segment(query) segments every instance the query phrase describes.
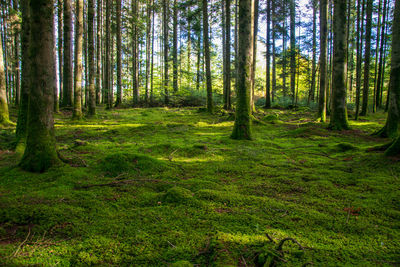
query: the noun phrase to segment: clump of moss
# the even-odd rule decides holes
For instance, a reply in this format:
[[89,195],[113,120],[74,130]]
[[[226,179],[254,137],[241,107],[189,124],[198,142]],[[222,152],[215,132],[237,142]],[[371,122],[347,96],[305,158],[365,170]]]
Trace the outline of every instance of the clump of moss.
[[184,260],[181,261],[178,261],[170,265],[172,267],[191,267],[194,265],[189,262]]
[[166,169],[166,164],[161,161],[148,156],[139,154],[123,153],[116,153],[108,156],[103,160],[101,162],[100,169],[106,173],[110,175],[114,176],[118,175],[122,173],[141,172],[147,173],[152,172],[160,172]]
[[186,204],[192,202],[193,198],[193,194],[190,190],[177,186],[171,188],[167,191],[163,197],[163,202],[170,203],[182,204]]
[[357,147],[351,144],[347,143],[340,143],[336,145],[336,147],[339,151],[344,152],[346,152],[352,150],[357,150]]
[[279,120],[279,116],[276,114],[272,114],[265,116],[262,120],[266,122],[275,123]]

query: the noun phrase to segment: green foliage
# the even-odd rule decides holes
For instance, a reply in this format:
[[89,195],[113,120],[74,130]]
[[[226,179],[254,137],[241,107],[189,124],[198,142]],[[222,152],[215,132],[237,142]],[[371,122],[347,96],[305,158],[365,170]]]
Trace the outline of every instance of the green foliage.
[[[7,152],[11,138],[10,132],[1,131],[0,146],[0,265],[11,266],[131,266],[236,266],[240,265],[261,266],[274,256],[277,266],[301,266],[308,262],[318,266],[362,266],[389,265],[399,260],[400,213],[398,209],[400,196],[398,175],[400,168],[399,164],[383,156],[383,152],[366,152],[367,148],[389,142],[368,135],[381,127],[385,120],[383,113],[375,114],[364,121],[350,122],[352,130],[341,132],[328,131],[325,124],[315,123],[314,112],[300,107],[292,110],[266,110],[253,115],[261,120],[265,117],[279,118],[279,124],[266,123],[253,125],[254,141],[239,141],[228,138],[234,123],[226,118],[230,114],[214,115],[198,112],[198,108],[164,108],[116,110],[106,111],[100,108],[96,117],[80,121],[71,121],[67,115],[56,115],[56,136],[59,154],[87,164],[60,166],[42,174],[27,173],[16,167],[18,160],[14,152]],[[304,247],[304,251],[288,241],[283,247],[284,257],[280,256],[277,245],[285,237],[293,237]],[[85,145],[77,145],[76,140],[86,141]],[[266,233],[275,241],[270,241]]]

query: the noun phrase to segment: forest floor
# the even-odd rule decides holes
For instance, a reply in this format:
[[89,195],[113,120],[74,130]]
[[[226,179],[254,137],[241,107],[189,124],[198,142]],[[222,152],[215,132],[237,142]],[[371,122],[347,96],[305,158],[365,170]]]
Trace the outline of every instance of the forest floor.
[[[233,125],[232,116],[221,113],[210,115],[193,108],[174,109],[154,108],[105,111],[101,108],[96,118],[73,122],[67,113],[56,116],[56,139],[60,154],[70,163],[41,174],[24,173],[17,167],[18,157],[12,150],[15,129],[0,129],[0,265],[16,266],[37,264],[47,266],[91,265],[118,266],[134,265],[157,266],[261,266],[268,261],[274,261],[279,265],[299,266],[308,263],[318,266],[356,265],[365,266],[400,264],[400,165],[397,159],[385,158],[381,152],[367,152],[367,148],[389,142],[369,135],[384,124],[385,114],[378,113],[357,122],[351,121],[352,130],[342,132],[328,131],[325,124],[315,122],[314,113],[306,109],[287,111],[278,110],[262,111],[257,115],[263,123],[254,124],[254,141],[237,141],[229,138]],[[300,245],[286,241],[280,252],[278,242],[287,237],[294,238]]]

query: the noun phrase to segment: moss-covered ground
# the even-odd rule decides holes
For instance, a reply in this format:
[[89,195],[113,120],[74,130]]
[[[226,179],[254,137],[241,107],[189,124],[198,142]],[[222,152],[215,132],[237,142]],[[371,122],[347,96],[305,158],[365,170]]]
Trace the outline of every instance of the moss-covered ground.
[[[351,130],[340,132],[326,130],[327,124],[314,122],[314,113],[307,110],[287,111],[275,110],[258,113],[259,122],[253,126],[253,141],[236,141],[229,138],[233,126],[232,115],[219,113],[210,115],[193,108],[176,109],[156,108],[105,111],[100,108],[98,117],[73,122],[68,113],[56,116],[56,134],[58,149],[67,164],[42,174],[34,174],[22,171],[17,167],[18,155],[12,151],[14,139],[14,128],[0,130],[0,265],[13,266],[37,265],[42,266],[123,266],[132,265],[155,266],[261,266],[272,259],[276,265],[299,266],[310,264],[321,266],[355,265],[362,266],[388,266],[400,264],[400,165],[396,158],[385,158],[382,152],[367,152],[368,148],[389,142],[369,135],[384,124],[385,114],[377,114],[357,122],[350,121]],[[303,249],[294,243],[286,242],[279,253],[277,243],[285,237],[296,239]]]

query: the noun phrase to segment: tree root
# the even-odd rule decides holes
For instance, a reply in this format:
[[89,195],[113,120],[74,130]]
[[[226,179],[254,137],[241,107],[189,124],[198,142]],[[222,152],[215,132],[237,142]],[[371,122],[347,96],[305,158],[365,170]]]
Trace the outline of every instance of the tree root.
[[[305,249],[296,239],[289,237],[288,237],[279,241],[278,245],[276,246],[275,251],[277,253],[271,253],[267,259],[267,260],[264,265],[264,267],[275,267],[278,261],[284,261],[285,263],[284,256],[284,252],[282,251],[283,245],[284,245],[286,241],[290,241],[293,243],[297,244],[300,249],[304,251]],[[266,233],[267,238],[273,243],[276,244],[276,242],[267,234]]]

